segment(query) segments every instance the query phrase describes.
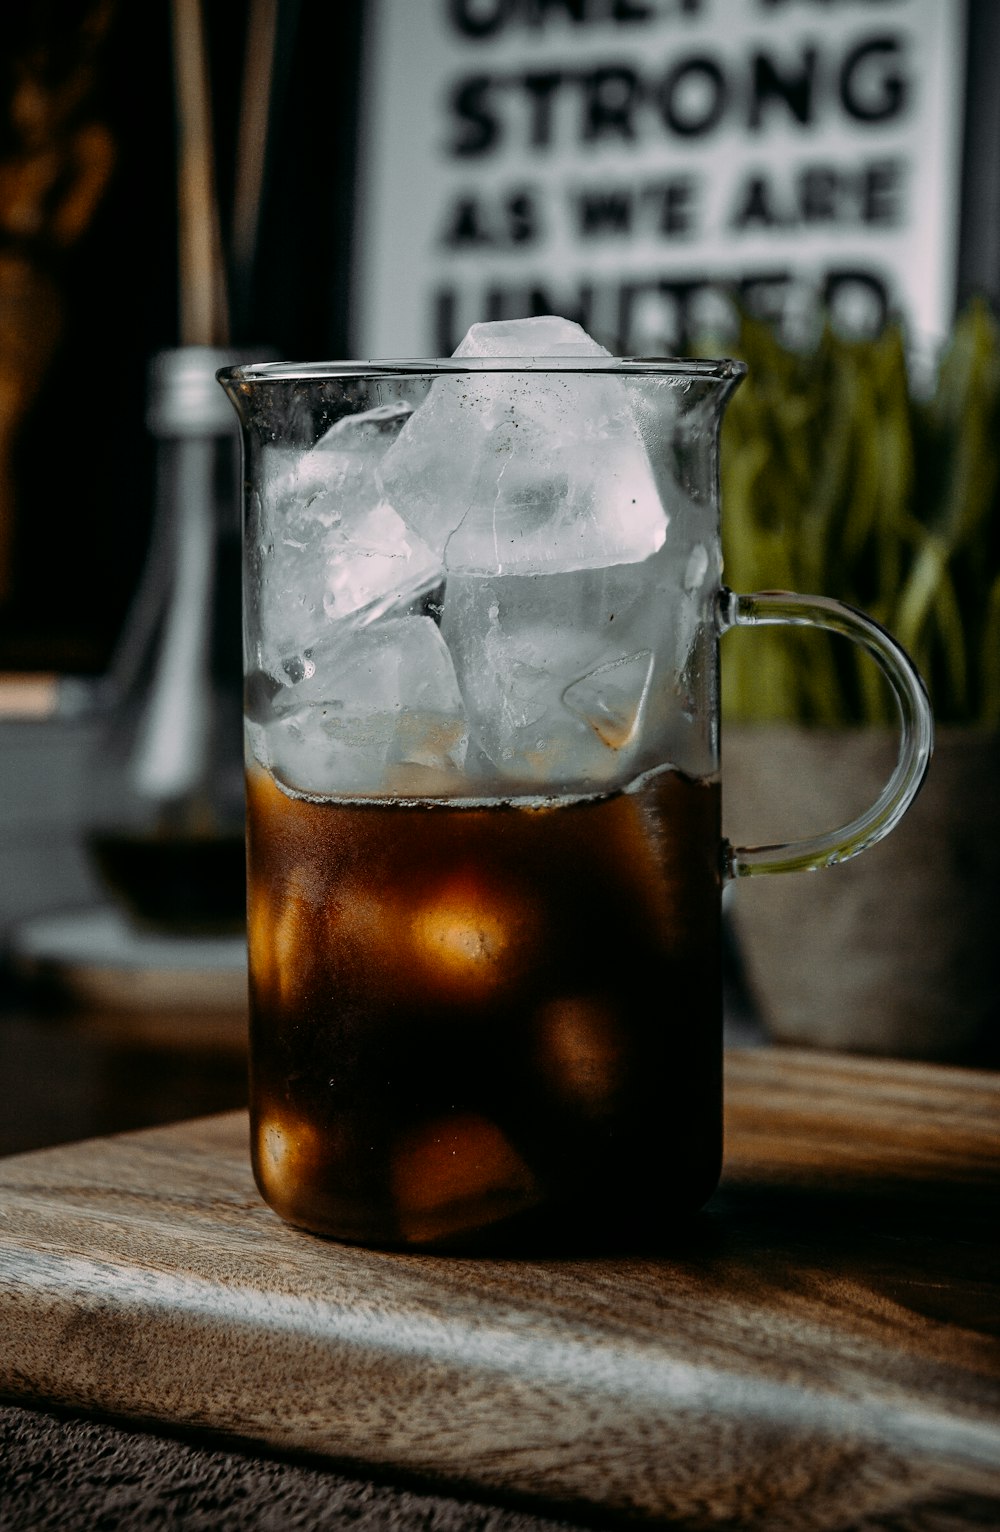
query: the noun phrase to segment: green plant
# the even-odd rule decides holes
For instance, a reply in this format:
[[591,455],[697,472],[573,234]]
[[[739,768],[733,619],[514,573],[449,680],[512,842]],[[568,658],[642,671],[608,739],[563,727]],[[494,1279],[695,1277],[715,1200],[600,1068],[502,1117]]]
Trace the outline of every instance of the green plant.
[[[1000,325],[985,304],[977,300],[962,312],[925,388],[915,383],[901,330],[893,326],[871,341],[850,341],[827,329],[808,355],[785,348],[765,324],[744,316],[734,353],[748,363],[749,375],[731,402],[723,428],[721,462],[725,580],[734,590],[787,589],[839,597],[876,618],[903,644],[923,674],[938,720],[1000,726]],[[838,640],[786,631],[727,638],[723,671],[723,713],[731,719],[831,724],[884,722],[893,717],[893,705],[872,661]]]

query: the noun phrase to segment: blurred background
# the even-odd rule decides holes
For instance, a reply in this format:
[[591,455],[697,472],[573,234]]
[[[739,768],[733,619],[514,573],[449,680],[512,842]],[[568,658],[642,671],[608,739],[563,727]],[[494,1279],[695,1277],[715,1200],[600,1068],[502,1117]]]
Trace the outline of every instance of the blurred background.
[[[615,354],[742,354],[752,370],[727,419],[722,467],[727,581],[737,589],[784,587],[836,595],[864,608],[906,642],[928,680],[942,741],[917,817],[869,857],[817,879],[762,879],[727,902],[729,1039],[841,1048],[980,1066],[998,1059],[998,963],[990,913],[1000,826],[1000,535],[997,515],[1000,378],[1000,9],[993,0],[304,0],[38,1],[6,18],[0,52],[0,1003],[1,1152],[243,1104],[245,1096],[235,421],[213,373],[226,359],[447,354],[473,321],[554,312],[576,319]],[[862,807],[892,764],[891,714],[875,676],[823,640],[732,636],[724,650],[725,788],[733,839],[783,838]]]
[[[172,8],[168,0],[137,8],[114,0],[41,0],[9,17],[0,53],[3,87],[0,160],[3,465],[0,667],[95,677],[106,669],[146,556],[154,502],[155,441],[146,428],[147,369],[155,353],[189,342],[181,329],[181,194],[189,220],[204,215],[196,164],[182,171],[181,152],[198,159],[201,106],[209,112],[215,201],[231,267],[241,121],[274,96],[268,128],[243,127],[260,191],[253,253],[231,277],[229,311],[193,341],[301,356],[340,353],[346,345],[361,6],[287,3]],[[180,97],[174,35],[174,13],[184,34],[203,27],[206,86]],[[245,67],[252,21],[260,33],[255,64]]]

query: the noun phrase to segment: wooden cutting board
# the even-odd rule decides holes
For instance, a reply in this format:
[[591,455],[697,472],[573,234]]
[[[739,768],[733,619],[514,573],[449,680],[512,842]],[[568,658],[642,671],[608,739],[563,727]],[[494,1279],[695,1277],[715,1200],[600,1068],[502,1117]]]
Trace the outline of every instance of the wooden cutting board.
[[379,1253],[340,1246],[286,1229],[259,1201],[248,1168],[246,1118],[238,1113],[0,1160],[0,1394],[144,1423],[213,1433],[243,1443],[595,1517],[602,1527],[623,1521],[734,1529],[1000,1526],[1000,1296],[996,1256],[1000,1075],[765,1048],[727,1055],[727,1168],[721,1190],[668,1256],[515,1261]]

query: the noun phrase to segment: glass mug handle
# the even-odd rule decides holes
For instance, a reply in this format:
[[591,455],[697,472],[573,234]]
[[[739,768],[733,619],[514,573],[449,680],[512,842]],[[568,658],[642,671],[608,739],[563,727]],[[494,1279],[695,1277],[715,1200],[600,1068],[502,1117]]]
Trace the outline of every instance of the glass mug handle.
[[850,823],[810,838],[784,844],[748,848],[725,845],[725,871],[729,878],[817,869],[847,860],[880,841],[897,825],[922,786],[933,748],[933,715],[923,681],[908,655],[882,626],[857,610],[832,598],[766,591],[743,596],[724,588],[720,593],[718,622],[720,634],[732,628],[772,625],[814,626],[851,638],[875,659],[888,681],[898,708],[901,732],[898,760],[877,801]]

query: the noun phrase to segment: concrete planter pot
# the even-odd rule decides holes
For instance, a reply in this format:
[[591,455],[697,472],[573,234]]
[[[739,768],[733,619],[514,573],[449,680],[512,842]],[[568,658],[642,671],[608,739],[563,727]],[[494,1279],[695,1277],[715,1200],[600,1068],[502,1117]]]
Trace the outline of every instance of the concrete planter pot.
[[[726,907],[750,993],[763,1026],[775,1042],[889,1056],[979,1064],[1000,1062],[1000,939],[997,881],[1000,870],[1000,732],[941,727],[926,784],[905,819],[885,841],[847,863],[817,872],[747,878],[728,889]],[[896,736],[887,730],[809,730],[782,726],[728,727],[722,737],[724,830],[736,845],[778,842],[842,823],[875,798],[896,757]]]

